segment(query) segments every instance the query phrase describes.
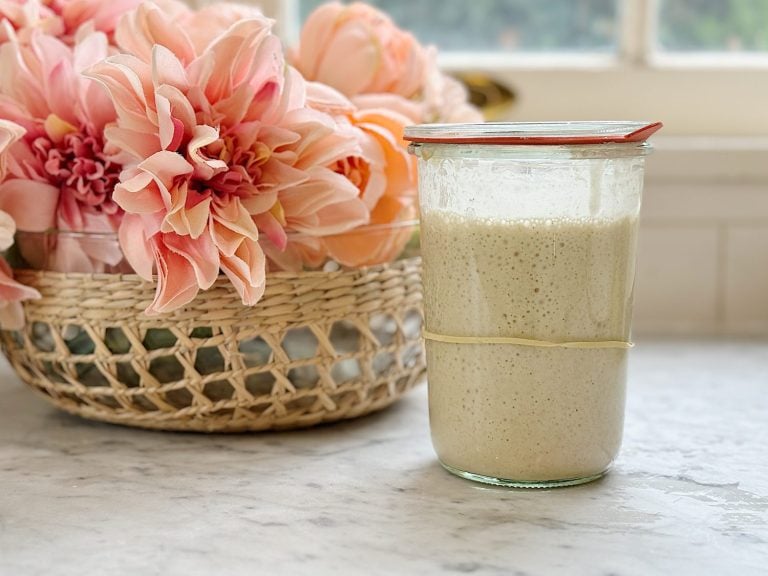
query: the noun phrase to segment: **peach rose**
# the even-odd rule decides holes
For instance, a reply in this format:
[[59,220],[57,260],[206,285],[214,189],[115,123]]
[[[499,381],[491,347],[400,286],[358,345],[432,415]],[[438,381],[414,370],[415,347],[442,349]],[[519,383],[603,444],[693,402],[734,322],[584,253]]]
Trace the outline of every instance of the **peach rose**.
[[424,48],[411,34],[398,28],[386,14],[366,4],[356,2],[346,7],[336,2],[321,6],[309,16],[301,32],[299,46],[291,55],[293,64],[307,80],[328,85],[348,97],[357,109],[387,109],[409,119],[411,123],[436,122],[482,122],[482,116],[476,108],[467,102],[466,90],[459,82],[443,73],[438,66],[435,47]]
[[324,252],[341,265],[354,267],[367,266],[392,261],[401,253],[413,233],[412,227],[397,225],[417,217],[415,158],[408,154],[403,136],[404,128],[411,123],[410,118],[391,106],[361,109],[329,87],[312,82],[308,86],[308,101],[311,106],[334,115],[341,128],[353,135],[359,144],[358,154],[337,161],[332,167],[335,172],[343,176],[358,188],[359,197],[370,212],[370,225],[338,235],[326,236],[321,244],[304,242],[302,248],[304,262],[313,261],[306,256],[316,253],[318,261]]
[[322,6],[312,13],[307,20],[301,33],[300,45],[294,56],[293,63],[306,79],[327,84],[348,97],[366,93],[387,93],[396,94],[409,99],[417,96],[422,89],[426,73],[427,56],[424,49],[411,34],[399,29],[387,15],[366,4],[356,3],[347,6],[334,2]]
[[373,227],[344,235],[328,237],[325,242],[329,255],[343,265],[356,267],[372,265],[392,261],[402,252],[412,233],[413,229],[396,227],[398,223],[416,218],[416,185],[413,158],[409,156],[402,140],[404,127],[409,123],[407,118],[387,109],[367,109],[354,112],[347,117],[353,125],[365,154],[357,163],[343,162],[338,165],[337,170],[359,186],[361,199],[368,205],[371,212],[370,223]]

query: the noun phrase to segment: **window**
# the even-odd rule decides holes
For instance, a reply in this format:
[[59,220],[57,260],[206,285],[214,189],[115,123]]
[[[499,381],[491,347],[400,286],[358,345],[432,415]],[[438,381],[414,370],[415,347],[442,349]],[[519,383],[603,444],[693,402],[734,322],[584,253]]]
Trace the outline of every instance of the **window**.
[[[541,10],[542,3],[529,0],[475,0],[471,2],[446,2],[442,0],[375,0],[368,2],[387,12],[395,21],[408,28],[425,44],[434,44],[445,52],[539,52],[566,51],[607,53],[615,51],[616,41],[617,4],[615,0],[548,0],[546,10]],[[301,15],[302,20],[315,8],[322,4],[324,0],[301,0]]]
[[[412,30],[424,42],[440,46],[442,66],[455,73],[479,71],[512,88],[518,98],[505,119],[516,120],[634,118],[665,121],[667,135],[768,136],[768,108],[764,101],[768,88],[768,0],[546,0],[474,0],[470,2],[446,2],[442,0],[370,0],[387,11],[402,26]],[[281,32],[290,43],[297,39],[302,19],[322,0],[260,0],[266,11],[279,18]]]
[[717,53],[768,53],[768,2],[763,0],[662,0],[659,7],[657,50],[680,53],[700,52]]

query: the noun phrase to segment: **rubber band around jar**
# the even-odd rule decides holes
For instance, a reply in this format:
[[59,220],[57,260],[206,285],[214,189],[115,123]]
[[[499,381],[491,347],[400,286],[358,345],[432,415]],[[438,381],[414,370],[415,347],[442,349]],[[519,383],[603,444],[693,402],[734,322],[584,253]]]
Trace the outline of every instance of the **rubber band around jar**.
[[508,337],[479,337],[451,336],[438,334],[425,330],[423,330],[423,337],[428,340],[444,343],[459,344],[489,344],[516,345],[533,347],[550,348],[591,349],[630,349],[634,347],[634,343],[622,341],[559,342]]

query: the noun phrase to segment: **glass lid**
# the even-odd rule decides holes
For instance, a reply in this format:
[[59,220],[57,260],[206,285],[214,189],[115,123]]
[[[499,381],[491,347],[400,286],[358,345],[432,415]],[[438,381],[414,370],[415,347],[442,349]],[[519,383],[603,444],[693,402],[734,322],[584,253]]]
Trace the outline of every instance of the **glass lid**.
[[508,122],[463,124],[426,124],[411,126],[405,129],[404,139],[416,143],[461,144],[549,145],[575,145],[643,142],[662,127],[662,122],[624,121],[573,121],[571,122],[536,122],[512,123]]

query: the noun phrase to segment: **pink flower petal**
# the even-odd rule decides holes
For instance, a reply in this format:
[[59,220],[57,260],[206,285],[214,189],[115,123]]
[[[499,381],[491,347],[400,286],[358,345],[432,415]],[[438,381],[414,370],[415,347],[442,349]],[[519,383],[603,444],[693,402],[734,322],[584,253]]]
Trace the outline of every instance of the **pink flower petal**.
[[282,224],[276,219],[274,215],[269,212],[265,212],[254,217],[254,220],[260,229],[272,243],[276,247],[280,250],[285,250],[288,242],[288,237]]
[[421,104],[412,100],[403,97],[396,94],[386,93],[380,93],[376,94],[361,94],[356,96],[351,99],[354,105],[361,111],[374,110],[381,111],[386,114],[396,114],[406,119],[404,125],[408,125],[422,122],[424,118]]
[[231,96],[218,102],[214,107],[217,114],[221,116],[222,122],[228,125],[236,125],[244,119],[253,105],[256,98],[255,92],[252,86],[245,84],[234,90]]
[[350,128],[341,126],[335,122],[327,115],[314,110],[295,110],[288,114],[284,120],[285,126],[301,135],[301,139],[294,148],[298,158],[294,165],[296,169],[305,170],[314,166],[326,166],[352,155],[359,155],[360,151],[358,142]]
[[185,135],[191,135],[192,129],[197,125],[195,112],[186,95],[177,88],[169,85],[164,85],[157,88],[156,95],[167,99],[171,107],[171,114],[174,119],[178,119],[183,124],[185,131]]
[[[15,221],[18,229],[31,232],[41,232],[54,227],[56,220],[56,214],[60,192],[58,188],[45,183],[30,180],[12,179],[0,184],[0,209],[11,215]],[[34,205],[34,210],[30,210],[30,205]]]
[[199,238],[203,234],[209,223],[211,198],[201,198],[195,203],[197,193],[193,191],[190,198],[187,182],[183,182],[170,190],[171,202],[161,228],[163,232],[174,232],[182,236],[189,236],[193,239]]
[[221,256],[221,268],[230,280],[240,296],[244,305],[253,306],[260,300],[264,293],[266,280],[266,260],[262,249],[257,242],[246,240],[241,245],[234,256],[230,257]]
[[[372,83],[380,66],[382,57],[381,50],[368,27],[360,22],[349,21],[338,29],[336,37],[318,57],[317,70],[316,74],[308,79],[317,80],[327,84],[348,96],[353,96],[362,92]],[[302,45],[302,50],[313,49]],[[354,58],[349,57],[354,54]]]
[[104,134],[106,139],[113,145],[126,152],[135,158],[146,158],[162,149],[159,136],[154,134],[143,131],[137,131],[113,125],[105,128]]
[[138,8],[121,19],[115,31],[115,38],[119,47],[125,51],[133,54],[148,63],[151,59],[153,46],[158,45],[165,46],[179,58],[184,64],[191,62],[195,57],[195,49],[179,22],[175,22],[170,14],[165,14],[158,6],[150,2],[143,2]]
[[152,60],[153,82],[155,86],[170,85],[182,91],[189,90],[189,83],[185,68],[172,51],[162,45],[158,44],[153,47],[152,56]]
[[25,317],[23,308],[20,302],[4,302],[0,301],[0,326],[5,330],[21,330],[25,324]]
[[355,132],[357,135],[361,150],[360,159],[367,165],[367,180],[363,188],[360,193],[361,198],[371,212],[382,196],[386,193],[388,186],[388,178],[386,160],[384,152],[376,139],[365,131],[355,127]]
[[267,241],[261,243],[263,249],[269,263],[270,270],[290,271],[296,273],[302,271],[305,267],[318,268],[326,261],[327,257],[323,239],[305,236],[300,238],[293,238],[283,250],[277,248]]
[[14,242],[14,237],[16,230],[16,226],[12,217],[8,214],[6,212],[0,211],[0,251],[6,251]]
[[188,154],[190,159],[193,163],[195,176],[204,180],[209,180],[216,174],[221,172],[227,170],[227,163],[222,160],[209,158],[201,154],[200,150],[213,143],[219,139],[219,131],[215,128],[211,126],[195,126],[192,139],[188,145]]
[[187,176],[193,172],[193,166],[179,154],[168,151],[161,151],[154,154],[139,164],[138,168],[143,171],[152,175],[155,181],[160,188],[168,203],[170,199],[166,195],[170,189],[174,187],[176,178]]
[[266,148],[273,151],[279,148],[290,147],[300,142],[301,135],[293,130],[280,126],[272,126],[266,125],[256,122],[242,124],[236,129],[232,131],[238,135],[239,141],[244,148],[249,149],[253,148],[254,143],[259,142],[264,144]]
[[276,192],[270,191],[257,193],[246,196],[239,200],[240,204],[244,207],[248,214],[255,215],[269,211],[274,206],[278,196]]
[[282,193],[280,197],[289,225],[297,231],[318,235],[335,234],[367,223],[369,219],[369,210],[358,196],[358,189],[341,175],[325,170],[313,170],[312,178],[305,183]]
[[333,115],[346,115],[354,113],[356,109],[354,104],[337,90],[325,84],[317,82],[306,82],[307,96],[307,104],[312,108]]
[[9,121],[0,119],[0,182],[6,177],[7,167],[6,157],[11,145],[18,141],[24,135],[25,130],[19,125]]
[[254,241],[258,240],[259,234],[258,228],[254,222],[251,214],[236,196],[229,203],[222,205],[215,203],[212,208],[212,214],[214,221],[226,227],[244,237]]
[[154,180],[153,175],[146,172],[138,172],[131,178],[124,177],[122,183],[117,185],[113,193],[113,200],[122,208],[128,212],[136,214],[145,214],[157,212],[163,210],[166,205]]
[[155,125],[147,115],[148,107],[152,101],[154,88],[151,81],[151,69],[148,64],[129,54],[120,54],[111,57],[97,64],[83,73],[87,76],[94,79],[103,85],[107,90],[111,97],[119,119],[121,128],[149,135],[153,133]]
[[141,0],[111,0],[107,3],[100,0],[70,0],[63,6],[62,17],[68,30],[76,30],[85,23],[90,21],[96,29],[108,33],[112,33],[122,15],[136,7]]
[[51,114],[56,115],[64,121],[71,124],[77,124],[79,120],[75,107],[73,104],[79,100],[79,94],[76,93],[79,83],[72,65],[69,61],[62,59],[50,72],[47,79],[48,88],[47,93],[47,98]]
[[262,179],[260,184],[263,186],[264,191],[277,192],[305,182],[308,178],[306,172],[274,159],[270,159],[263,167]]
[[310,178],[304,183],[281,192],[279,198],[287,217],[302,216],[314,214],[325,206],[357,198],[360,191],[349,180],[342,175],[321,167],[309,171]]
[[267,124],[279,124],[284,115],[289,111],[304,107],[306,103],[305,81],[298,71],[291,67],[287,66],[283,77],[279,77],[264,84],[257,94],[245,118],[249,120],[259,119]]
[[293,59],[296,66],[307,78],[317,78],[321,56],[332,41],[336,25],[344,9],[339,2],[330,2],[322,5],[310,14],[301,30],[300,47]]
[[199,291],[199,287],[194,269],[188,259],[167,248],[160,237],[154,237],[153,241],[154,255],[158,273],[157,287],[154,300],[145,311],[146,315],[151,316],[172,311],[180,308],[192,301]]
[[195,83],[202,86],[210,102],[217,102],[223,100],[232,94],[233,89],[247,83],[251,84],[257,88],[282,76],[283,70],[282,48],[278,39],[270,34],[272,21],[265,18],[254,18],[238,22],[212,43],[206,52],[206,56],[212,59],[218,65],[214,74]]
[[109,96],[101,85],[94,80],[83,77],[81,82],[86,85],[81,86],[79,105],[77,110],[79,121],[93,133],[98,134],[103,133],[107,124],[115,121],[116,117],[115,109]]
[[96,32],[85,36],[74,46],[73,61],[74,68],[77,73],[81,73],[109,56],[109,44],[106,35],[102,33]]
[[[6,118],[17,121],[23,116],[30,118],[43,118],[49,113],[49,109],[44,90],[39,78],[32,73],[26,63],[27,59],[22,52],[22,48],[16,41],[5,44],[0,52],[0,92],[5,100],[15,101],[17,103],[16,110],[8,110],[17,114],[5,115]],[[44,68],[39,63],[37,68]],[[3,106],[3,108],[11,108],[11,106]]]
[[56,216],[56,228],[63,230],[76,231],[84,230],[84,222],[82,216],[82,212],[78,203],[74,195],[65,193],[60,195],[58,208]]
[[190,15],[185,21],[185,27],[190,30],[190,36],[198,53],[204,52],[210,44],[221,32],[226,30],[239,21],[254,18],[263,18],[261,11],[254,6],[225,2],[220,2],[202,7]]
[[146,235],[147,230],[141,217],[133,214],[126,214],[123,219],[119,231],[119,236],[120,246],[128,262],[137,274],[146,280],[153,281],[153,272],[155,263],[153,247]]
[[356,117],[356,124],[377,141],[385,155],[385,162],[389,188],[400,189],[404,194],[415,193],[415,168],[414,159],[408,153],[402,137],[402,131],[408,121],[401,116],[393,113],[381,110],[361,111]]
[[219,251],[221,257],[232,257],[245,239],[242,235],[214,219],[211,225],[211,232],[213,240]]
[[163,241],[168,250],[185,258],[193,268],[198,286],[204,290],[211,287],[219,275],[219,255],[210,235],[205,234],[196,239],[171,233],[163,235]]
[[171,105],[167,98],[156,93],[156,103],[158,119],[158,129],[161,146],[163,150],[169,150],[175,152],[181,143],[184,135],[184,128],[183,124],[172,116]]
[[21,284],[13,279],[13,272],[10,266],[4,259],[0,258],[0,301],[18,301],[30,299],[37,299],[41,297],[38,291],[28,286]]

